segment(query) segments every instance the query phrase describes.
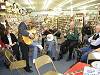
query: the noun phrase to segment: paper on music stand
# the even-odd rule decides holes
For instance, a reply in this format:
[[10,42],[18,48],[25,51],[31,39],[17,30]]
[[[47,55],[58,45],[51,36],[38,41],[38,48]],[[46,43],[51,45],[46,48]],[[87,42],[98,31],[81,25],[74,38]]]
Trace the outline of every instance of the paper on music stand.
[[94,52],[92,53],[93,55],[96,59],[100,59],[100,52]]
[[98,69],[87,66],[83,68],[85,69],[84,70],[83,75],[100,75],[100,70]]
[[100,69],[100,61],[94,61],[94,63],[93,61],[91,65],[95,68]]

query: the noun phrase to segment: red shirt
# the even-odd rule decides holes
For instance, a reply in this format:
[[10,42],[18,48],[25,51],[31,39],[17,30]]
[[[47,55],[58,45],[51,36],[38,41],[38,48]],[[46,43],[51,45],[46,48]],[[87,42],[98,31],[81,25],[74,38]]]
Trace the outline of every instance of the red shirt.
[[5,45],[2,41],[1,39],[0,42],[0,48],[4,48],[5,46]]

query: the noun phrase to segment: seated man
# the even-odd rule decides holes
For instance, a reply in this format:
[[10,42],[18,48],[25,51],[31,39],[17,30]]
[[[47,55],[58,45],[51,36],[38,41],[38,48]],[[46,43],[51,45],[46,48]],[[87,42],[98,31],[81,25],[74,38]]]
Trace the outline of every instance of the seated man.
[[[64,52],[66,52],[68,49],[69,53],[67,61],[70,61],[72,59],[72,55],[74,48],[78,46],[79,36],[78,30],[75,26],[74,22],[72,21],[71,20],[70,26],[68,30],[69,31],[65,31],[67,32],[65,36],[65,42],[62,43],[60,48],[60,52],[59,55],[60,55],[59,59],[61,59],[63,56]],[[64,50],[64,49],[65,49],[66,50]]]
[[88,42],[91,44],[89,46],[79,49],[82,51],[83,55],[81,57],[81,61],[86,62],[87,60],[88,53],[92,51],[94,49],[96,49],[100,47],[100,24],[98,24],[95,29],[96,29],[96,33],[88,39]]

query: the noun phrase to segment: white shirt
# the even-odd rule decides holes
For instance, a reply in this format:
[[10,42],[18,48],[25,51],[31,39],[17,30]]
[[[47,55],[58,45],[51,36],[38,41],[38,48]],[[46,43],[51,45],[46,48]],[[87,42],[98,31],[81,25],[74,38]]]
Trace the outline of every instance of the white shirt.
[[[95,35],[91,36],[88,40],[88,43],[89,41],[91,45],[96,46],[100,45],[100,36],[99,38],[98,38],[95,40],[93,40],[93,36]],[[99,34],[99,37],[100,35],[100,33],[98,33],[95,34],[98,35]]]
[[54,37],[53,34],[48,34],[47,37],[47,41],[53,41]]
[[8,34],[7,37],[8,37],[9,45],[12,45],[12,42],[10,34]]

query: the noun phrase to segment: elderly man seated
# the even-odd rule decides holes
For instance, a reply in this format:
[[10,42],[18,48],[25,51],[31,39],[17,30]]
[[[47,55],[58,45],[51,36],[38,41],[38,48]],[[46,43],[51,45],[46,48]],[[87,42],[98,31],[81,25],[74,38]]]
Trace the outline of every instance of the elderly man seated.
[[95,49],[100,48],[100,24],[99,24],[95,27],[95,31],[96,33],[88,39],[88,43],[89,41],[90,45],[86,47],[84,47],[80,49],[82,52],[83,53],[81,57],[81,61],[86,62],[87,60],[88,54],[94,50]]

